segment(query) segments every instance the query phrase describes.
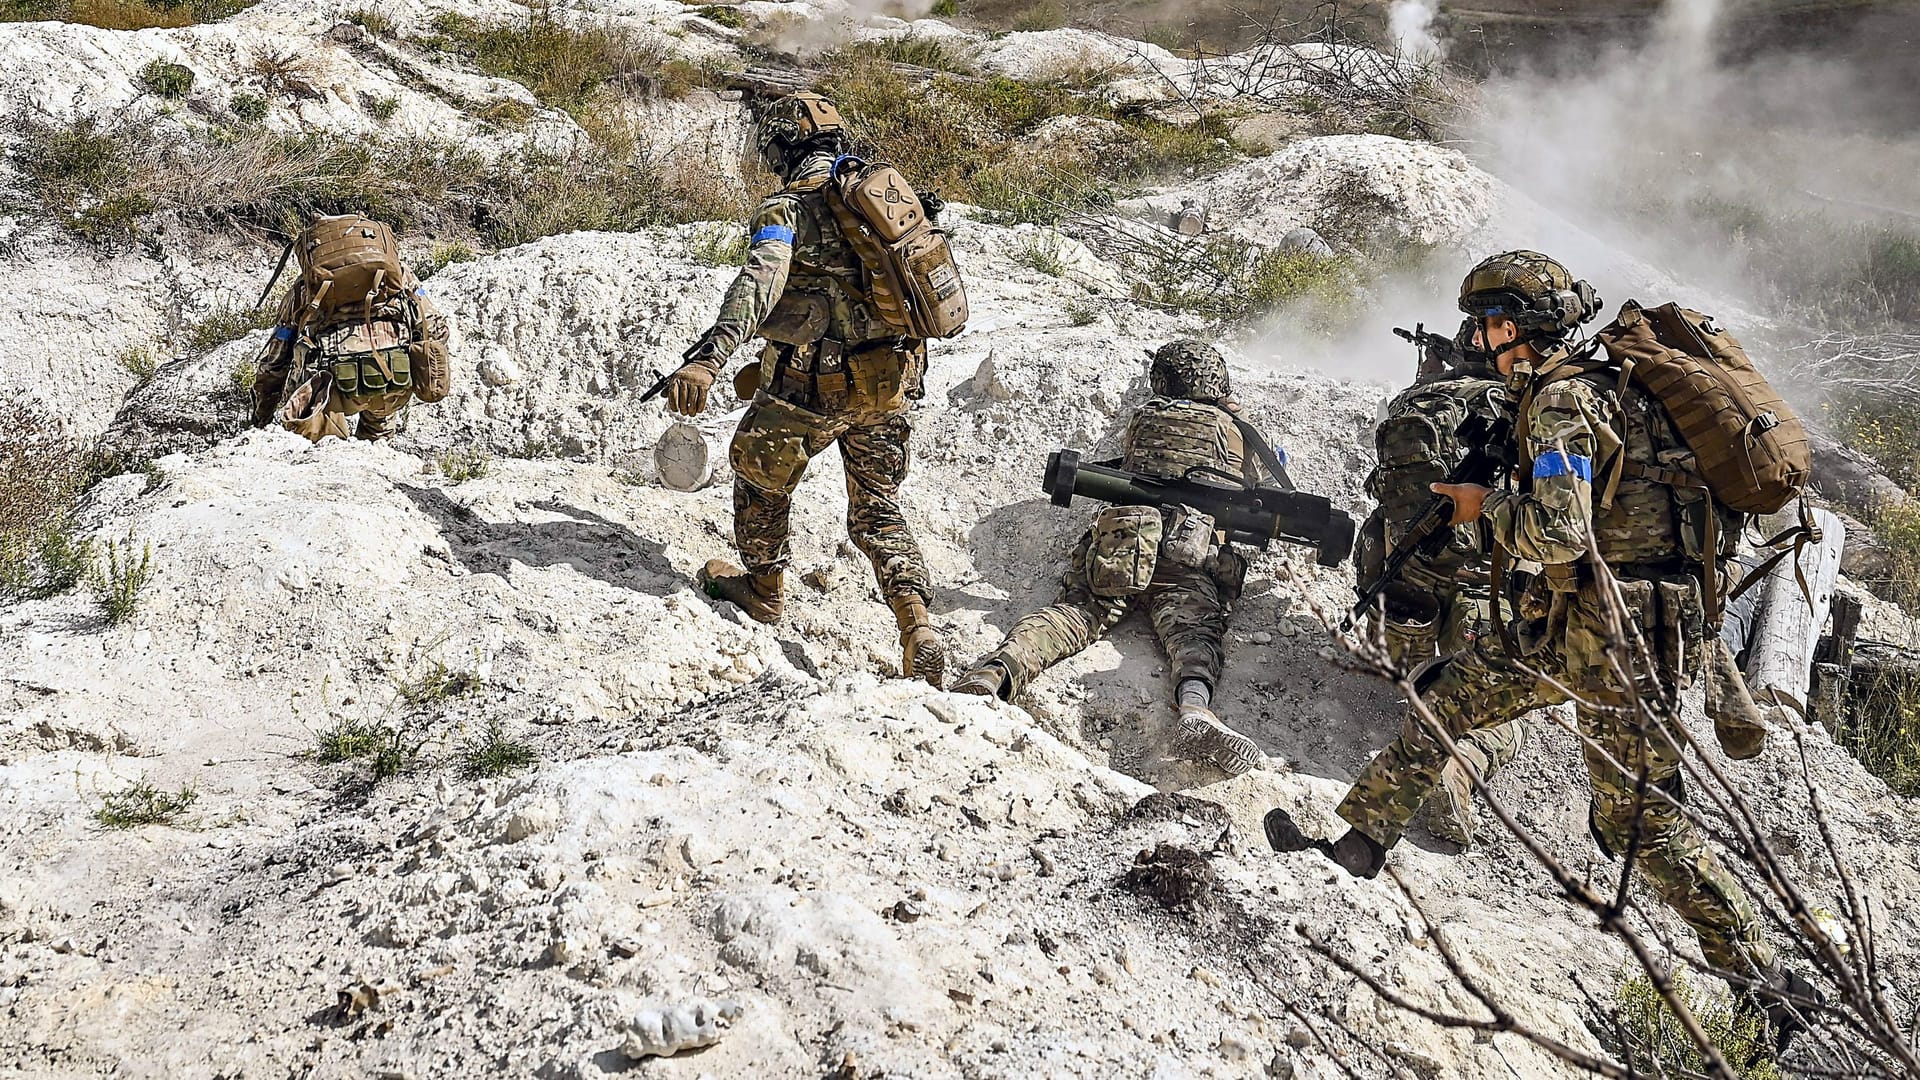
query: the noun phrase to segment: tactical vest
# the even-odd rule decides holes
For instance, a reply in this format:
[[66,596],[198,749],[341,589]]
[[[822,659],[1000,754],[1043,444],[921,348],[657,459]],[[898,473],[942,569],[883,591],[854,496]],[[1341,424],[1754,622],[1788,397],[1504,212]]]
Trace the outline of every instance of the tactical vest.
[[1125,435],[1124,469],[1156,478],[1180,478],[1195,468],[1209,468],[1239,479],[1244,473],[1244,440],[1229,415],[1218,407],[1193,400],[1153,397],[1138,408]]
[[[1662,469],[1683,465],[1693,457],[1666,410],[1654,396],[1631,384],[1616,398],[1617,379],[1607,372],[1583,376],[1600,390],[1603,396],[1616,402],[1620,418],[1614,429],[1624,437],[1626,460],[1644,468],[1626,470],[1614,485],[1609,501],[1599,459],[1607,456],[1604,452],[1596,459],[1593,526],[1600,556],[1612,567],[1665,563],[1680,559],[1694,563],[1708,562],[1707,537],[1717,540],[1716,556],[1723,559],[1734,554],[1747,517],[1721,505],[1702,488],[1674,486],[1656,479]],[[1708,515],[1717,515],[1710,530]]]
[[[1377,464],[1364,481],[1367,492],[1378,503],[1374,512],[1383,541],[1382,560],[1428,507],[1434,497],[1429,485],[1443,481],[1468,453],[1457,433],[1471,416],[1494,420],[1506,409],[1507,392],[1503,381],[1488,374],[1458,374],[1418,382],[1391,400],[1375,433]],[[1464,574],[1483,582],[1482,562],[1486,556],[1478,525],[1453,526],[1448,543],[1430,558],[1418,558],[1407,565],[1402,581],[1435,592],[1449,592],[1455,579]]]
[[790,183],[778,197],[794,199],[799,205],[789,275],[781,295],[759,329],[766,340],[804,346],[828,338],[849,346],[900,335],[863,300],[863,264],[844,234],[822,188],[827,178],[825,163]]

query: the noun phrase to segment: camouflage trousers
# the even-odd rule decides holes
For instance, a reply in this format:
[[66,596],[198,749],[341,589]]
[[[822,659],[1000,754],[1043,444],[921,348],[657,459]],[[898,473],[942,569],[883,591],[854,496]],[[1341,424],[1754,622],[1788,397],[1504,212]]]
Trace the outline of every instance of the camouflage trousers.
[[1192,568],[1160,564],[1148,589],[1132,596],[1110,597],[1094,595],[1089,584],[1088,559],[1093,537],[1084,533],[1072,554],[1060,602],[1020,618],[1001,645],[980,662],[998,662],[1009,674],[1005,697],[1014,698],[1043,670],[1084,650],[1120,622],[1136,601],[1144,608],[1176,672],[1176,680],[1195,678],[1217,687],[1224,665],[1224,637],[1231,605],[1239,596],[1246,569],[1245,560],[1230,548],[1220,548],[1207,567]]
[[[1456,586],[1441,594],[1443,615],[1436,621],[1413,623],[1389,619],[1382,628],[1389,654],[1400,664],[1419,664],[1436,655],[1445,658],[1484,641],[1491,650],[1499,647],[1491,617],[1490,604],[1485,587]],[[1478,767],[1483,777],[1488,779],[1519,756],[1529,735],[1525,709],[1510,720],[1466,731],[1458,740],[1480,752],[1486,763]],[[1506,674],[1511,670],[1493,658],[1489,669]],[[1512,677],[1530,685],[1533,677],[1513,671]]]
[[847,529],[851,539],[872,565],[882,595],[889,599],[917,595],[922,602],[931,601],[931,588],[923,557],[901,509],[898,491],[909,470],[910,424],[904,415],[821,414],[761,392],[740,422],[731,444],[730,459],[734,472],[734,539],[746,570],[757,575],[784,570],[789,562],[791,498],[812,458],[837,442],[840,448],[848,495]]
[[[1575,705],[1591,787],[1590,830],[1614,857],[1625,855],[1638,831],[1635,867],[1657,894],[1697,932],[1706,961],[1726,971],[1747,972],[1771,968],[1774,959],[1749,898],[1682,811],[1656,792],[1683,798],[1680,746],[1663,730],[1648,730],[1632,705],[1633,693],[1616,682],[1607,669],[1605,623],[1597,590],[1590,584],[1576,592],[1558,594],[1546,623],[1546,645],[1526,658],[1546,679],[1531,678],[1505,659],[1497,642],[1480,642],[1426,668],[1415,682],[1423,700],[1451,738],[1510,721],[1534,709],[1571,700],[1551,679],[1579,692]],[[1380,844],[1394,846],[1449,759],[1442,743],[1410,708],[1399,737],[1369,762],[1337,810],[1342,818]],[[1627,609],[1656,654],[1657,674],[1678,691],[1690,678],[1700,653],[1701,620],[1697,582],[1621,581]],[[1640,693],[1653,693],[1653,682],[1641,675]],[[1636,790],[1643,771],[1649,788],[1643,799]]]

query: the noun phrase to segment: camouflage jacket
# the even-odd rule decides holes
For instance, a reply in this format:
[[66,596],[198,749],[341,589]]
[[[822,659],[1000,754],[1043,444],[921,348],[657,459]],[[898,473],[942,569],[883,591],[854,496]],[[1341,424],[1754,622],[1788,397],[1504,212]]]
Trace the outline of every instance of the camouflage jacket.
[[1265,473],[1246,452],[1245,441],[1230,413],[1214,404],[1187,399],[1153,397],[1144,402],[1131,417],[1122,441],[1123,467],[1131,471],[1158,478],[1180,477],[1194,467],[1212,468],[1252,483]]
[[866,268],[844,237],[822,187],[832,168],[833,156],[819,153],[802,162],[784,189],[763,201],[748,222],[749,248],[748,260],[727,290],[718,315],[707,336],[720,347],[715,367],[756,334],[791,344],[807,344],[826,337],[850,345],[896,336],[898,332],[870,310],[864,300]]

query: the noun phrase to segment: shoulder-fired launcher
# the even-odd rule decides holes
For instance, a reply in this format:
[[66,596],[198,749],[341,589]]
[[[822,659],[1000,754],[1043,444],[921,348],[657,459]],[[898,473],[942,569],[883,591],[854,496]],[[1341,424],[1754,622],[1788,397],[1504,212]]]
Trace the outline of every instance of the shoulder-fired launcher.
[[1316,548],[1318,564],[1330,567],[1339,565],[1353,548],[1355,524],[1347,513],[1335,509],[1325,497],[1264,486],[1246,487],[1229,474],[1201,468],[1192,469],[1184,478],[1155,478],[1104,465],[1082,462],[1077,451],[1059,450],[1050,455],[1042,485],[1056,506],[1069,506],[1074,494],[1118,505],[1187,506],[1211,516],[1230,539],[1264,549],[1275,539]]

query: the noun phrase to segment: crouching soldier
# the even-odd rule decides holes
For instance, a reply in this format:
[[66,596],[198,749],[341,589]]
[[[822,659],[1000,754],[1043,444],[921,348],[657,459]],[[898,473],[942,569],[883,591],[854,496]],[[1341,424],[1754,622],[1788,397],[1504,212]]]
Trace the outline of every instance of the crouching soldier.
[[413,399],[437,403],[450,391],[448,321],[422,293],[418,280],[403,265],[391,229],[383,223],[354,215],[318,218],[291,242],[274,276],[276,281],[289,256],[296,257],[299,275],[280,304],[271,336],[256,363],[251,422],[259,428],[275,421],[315,442],[328,435],[380,441],[396,431],[395,418]]
[[[1184,534],[1171,511],[1162,511],[1156,529],[1128,531],[1126,513],[1146,507],[1109,507],[1074,547],[1060,603],[1022,617],[1002,644],[967,672],[951,689],[1012,700],[1045,668],[1081,652],[1117,624],[1138,599],[1175,668],[1175,702],[1178,718],[1176,751],[1236,775],[1257,765],[1262,754],[1255,742],[1222,723],[1209,708],[1223,668],[1223,640],[1231,606],[1241,593],[1247,560],[1218,534],[1207,534],[1193,553],[1172,557],[1164,544],[1146,560],[1138,559],[1139,532],[1171,538]],[[1152,353],[1151,396],[1130,419],[1123,440],[1123,468],[1155,478],[1182,478],[1195,469],[1211,470],[1254,484],[1257,467],[1235,422],[1226,366],[1218,350],[1200,341],[1177,340]],[[1150,581],[1138,580],[1141,565],[1151,565]]]

